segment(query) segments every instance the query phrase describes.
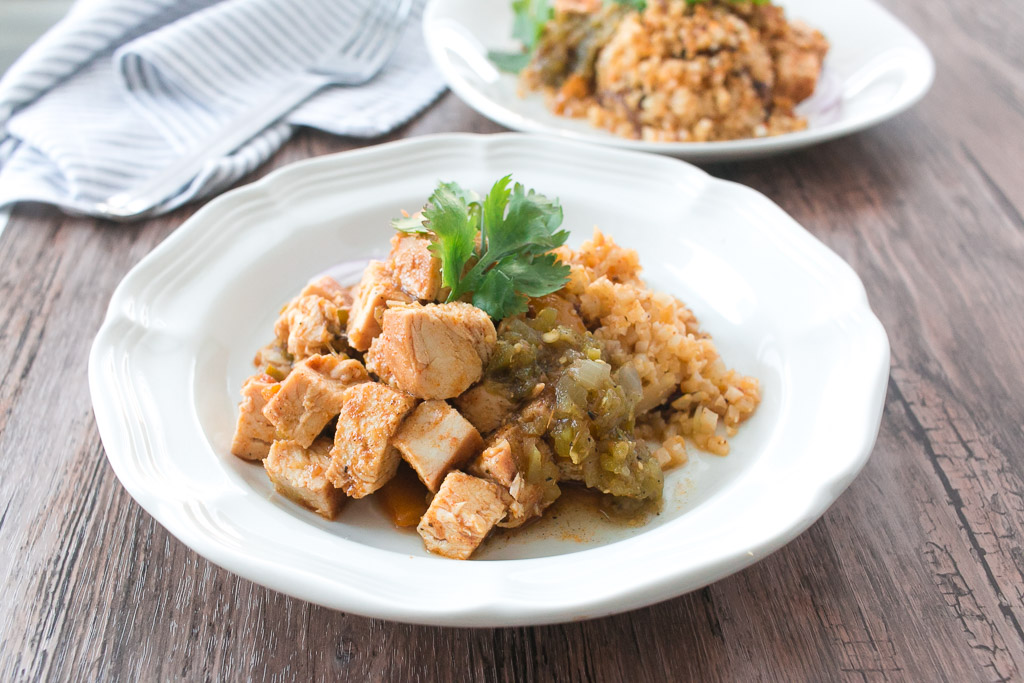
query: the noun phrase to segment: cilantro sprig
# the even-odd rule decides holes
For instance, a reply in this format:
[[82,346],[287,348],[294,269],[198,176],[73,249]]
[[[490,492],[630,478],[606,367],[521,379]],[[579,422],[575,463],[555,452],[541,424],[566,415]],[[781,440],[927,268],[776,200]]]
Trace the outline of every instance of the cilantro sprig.
[[487,57],[501,70],[511,73],[518,73],[529,64],[533,52],[543,33],[544,27],[554,16],[554,10],[551,0],[513,0],[512,4],[513,18],[512,37],[522,42],[522,50],[509,52],[490,50]]
[[435,237],[430,248],[441,262],[442,285],[451,289],[447,301],[467,299],[497,320],[527,311],[528,297],[538,297],[561,289],[567,281],[570,268],[559,261],[550,251],[565,243],[569,232],[558,229],[564,219],[559,201],[524,188],[519,182],[512,185],[510,174],[497,181],[484,199],[452,182],[440,182],[422,212],[422,217],[396,218],[391,225],[401,232],[432,233]]

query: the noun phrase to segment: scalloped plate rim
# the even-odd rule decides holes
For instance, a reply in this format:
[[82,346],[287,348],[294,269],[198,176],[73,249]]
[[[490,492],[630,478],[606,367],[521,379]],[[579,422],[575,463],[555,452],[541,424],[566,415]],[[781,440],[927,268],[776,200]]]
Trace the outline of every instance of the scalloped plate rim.
[[[523,625],[590,618],[648,605],[697,588],[739,570],[782,546],[812,524],[852,481],[868,459],[877,434],[888,376],[888,342],[883,328],[869,308],[863,286],[851,268],[762,195],[742,186],[713,178],[683,162],[632,152],[517,134],[485,136],[454,134],[415,138],[304,161],[279,169],[253,184],[235,190],[209,203],[134,267],[114,292],[107,315],[90,352],[89,379],[97,422],[112,468],[132,496],[179,540],[217,564],[241,576],[302,599],[364,615],[418,623],[471,626]],[[414,149],[441,154],[461,146],[485,157],[506,145],[520,150],[531,145],[560,146],[568,151],[629,162],[677,166],[684,177],[698,172],[710,186],[740,193],[777,212],[787,243],[805,253],[815,255],[843,273],[844,287],[854,285],[846,314],[863,323],[863,335],[873,352],[873,372],[865,393],[874,399],[862,416],[861,440],[851,446],[841,468],[806,496],[803,507],[778,523],[776,531],[708,560],[700,571],[662,573],[647,582],[583,599],[551,604],[518,605],[498,589],[449,610],[431,609],[391,597],[367,596],[356,590],[341,590],[326,577],[308,574],[304,583],[295,579],[309,573],[252,552],[243,552],[218,545],[209,534],[174,511],[187,505],[139,478],[130,466],[135,455],[127,449],[128,422],[107,397],[113,388],[105,366],[119,355],[126,359],[132,351],[118,343],[126,338],[123,325],[141,329],[142,334],[165,334],[145,319],[133,318],[146,309],[131,290],[157,278],[192,238],[202,237],[209,221],[226,217],[256,200],[271,198],[274,188],[335,167],[359,166],[357,161]],[[479,574],[487,579],[567,563],[566,558],[608,558],[610,548],[623,549],[618,543],[568,555],[530,559],[459,563],[429,558],[409,558],[417,567],[445,565],[447,573],[469,576]],[[385,558],[390,551],[366,548],[368,557]],[[646,536],[642,532],[621,544]],[[135,425],[145,431],[147,424]]]

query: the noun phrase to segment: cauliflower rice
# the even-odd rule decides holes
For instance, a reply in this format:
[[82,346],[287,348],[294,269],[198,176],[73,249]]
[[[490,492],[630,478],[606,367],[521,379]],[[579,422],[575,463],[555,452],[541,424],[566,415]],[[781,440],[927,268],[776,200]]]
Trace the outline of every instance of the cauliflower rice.
[[[761,399],[759,381],[725,367],[710,336],[700,330],[696,317],[683,303],[671,295],[650,290],[641,279],[638,252],[618,246],[596,229],[593,237],[574,252],[564,247],[558,254],[572,269],[570,280],[561,294],[578,308],[581,318],[603,344],[613,366],[631,365],[637,370],[644,388],[644,397],[638,408],[638,434],[650,442],[662,444],[655,454],[665,468],[685,461],[685,449],[679,436],[689,438],[699,448],[721,456],[729,453],[727,437],[735,434],[738,426],[753,414]],[[672,401],[659,409],[668,398]]]
[[681,0],[651,0],[642,12],[626,11],[614,4],[589,11],[559,11],[546,28],[530,66],[521,73],[522,90],[541,90],[547,94],[549,107],[557,114],[588,119],[591,124],[624,137],[663,142],[694,142],[770,136],[806,129],[807,120],[795,113],[794,107],[813,93],[829,46],[823,35],[800,22],[787,22],[783,9],[774,5],[718,0],[694,4]]

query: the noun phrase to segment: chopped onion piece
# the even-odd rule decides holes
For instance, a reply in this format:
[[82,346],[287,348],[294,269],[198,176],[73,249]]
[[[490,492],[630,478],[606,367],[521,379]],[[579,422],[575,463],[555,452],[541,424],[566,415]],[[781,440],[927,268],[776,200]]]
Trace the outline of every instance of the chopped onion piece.
[[642,397],[643,391],[642,383],[636,368],[632,365],[624,365],[616,372],[616,383],[620,385],[624,391],[627,397],[634,401],[638,401]]
[[581,359],[576,361],[568,368],[567,373],[575,379],[578,383],[589,391],[597,389],[607,384],[610,379],[611,366],[603,361],[585,360]]

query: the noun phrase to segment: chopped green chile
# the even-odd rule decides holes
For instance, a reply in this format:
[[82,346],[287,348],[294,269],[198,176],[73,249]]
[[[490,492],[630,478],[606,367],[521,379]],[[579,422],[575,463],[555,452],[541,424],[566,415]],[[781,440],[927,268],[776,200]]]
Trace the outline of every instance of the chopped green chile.
[[601,354],[599,343],[589,332],[581,334],[564,325],[558,324],[556,311],[552,308],[544,308],[537,313],[536,317],[518,316],[504,320],[498,328],[498,340],[496,349],[485,371],[485,377],[503,386],[512,401],[519,402],[531,396],[539,383],[552,383],[570,363],[577,359]]
[[602,361],[577,360],[562,374],[555,387],[555,405],[551,429],[556,455],[563,460],[563,468],[587,486],[615,496],[655,501],[660,498],[663,485],[663,474],[659,465],[644,443],[634,438],[635,408],[638,396],[627,391],[613,379],[610,366]]
[[634,438],[635,409],[641,395],[639,378],[632,366],[614,370],[605,359],[600,343],[588,330],[581,333],[559,323],[555,308],[543,308],[532,318],[524,315],[504,320],[499,327],[497,346],[485,372],[485,378],[501,387],[512,401],[518,403],[536,395],[539,385],[554,387],[554,408],[544,436],[554,449],[560,468],[589,487],[610,495],[648,501],[660,500],[663,482],[662,469],[644,443]]
[[543,36],[527,69],[532,70],[543,85],[558,88],[572,75],[580,76],[588,83],[593,83],[595,78],[595,65],[600,51],[611,38],[621,19],[634,9],[617,4],[610,4],[593,13],[575,12],[558,13],[545,27]]
[[265,374],[266,374],[274,379],[279,382],[284,380],[288,374],[276,366],[272,364],[268,364],[265,370]]

